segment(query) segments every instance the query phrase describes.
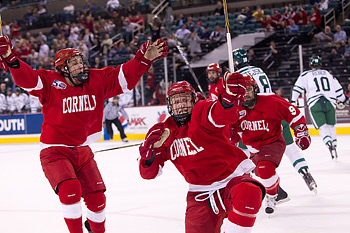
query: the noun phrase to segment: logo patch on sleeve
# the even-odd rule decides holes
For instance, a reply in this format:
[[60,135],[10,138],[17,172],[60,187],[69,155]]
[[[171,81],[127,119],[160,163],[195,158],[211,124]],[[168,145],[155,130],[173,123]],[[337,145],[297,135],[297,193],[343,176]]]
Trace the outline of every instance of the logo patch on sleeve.
[[66,89],[67,85],[63,82],[57,80],[53,80],[55,81],[52,83],[52,86],[56,88],[57,89]]
[[246,116],[246,110],[242,110],[240,111],[239,112],[239,119],[244,118],[242,117]]

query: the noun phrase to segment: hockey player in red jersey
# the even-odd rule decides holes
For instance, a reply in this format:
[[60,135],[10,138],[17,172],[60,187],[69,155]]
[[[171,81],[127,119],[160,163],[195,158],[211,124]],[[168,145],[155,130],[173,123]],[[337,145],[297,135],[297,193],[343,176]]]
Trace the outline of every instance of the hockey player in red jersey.
[[266,213],[270,214],[274,212],[274,208],[276,203],[277,191],[279,185],[280,179],[275,170],[279,165],[283,155],[286,145],[282,135],[282,129],[281,124],[283,119],[289,123],[295,134],[296,138],[296,144],[303,150],[308,148],[311,141],[305,121],[304,117],[298,108],[288,102],[275,94],[261,94],[257,95],[258,87],[253,77],[249,76],[245,76],[246,88],[243,105],[239,109],[240,120],[232,126],[231,135],[231,139],[233,143],[240,141],[241,137],[243,142],[248,148],[251,153],[251,158],[256,165],[255,174],[260,177],[266,189]]
[[140,78],[149,68],[154,61],[166,55],[167,49],[167,42],[157,41],[152,44],[148,41],[137,52],[134,59],[115,68],[109,67],[101,69],[89,69],[87,63],[79,50],[70,48],[61,50],[56,54],[55,65],[57,72],[49,70],[34,70],[16,56],[10,39],[6,36],[0,36],[0,59],[1,67],[9,68],[16,84],[24,89],[30,94],[38,97],[43,106],[43,112],[44,120],[40,140],[41,148],[40,157],[42,168],[53,189],[57,193],[62,204],[63,215],[70,233],[83,233],[82,218],[81,195],[87,207],[87,219],[93,233],[105,233],[105,209],[106,199],[104,193],[106,189],[89,144],[102,137],[102,120],[104,104],[104,100],[133,89]]
[[194,90],[187,81],[177,82],[171,85],[167,93],[167,100],[168,110],[171,116],[163,123],[159,123],[151,127],[139,149],[140,153],[139,167],[141,176],[145,179],[152,179],[161,174],[164,164],[167,160],[171,161],[189,184],[189,190],[187,194],[187,204],[185,222],[186,233],[219,233],[224,218],[229,218],[225,227],[225,233],[249,233],[252,229],[266,191],[262,185],[247,174],[255,167],[252,161],[248,159],[242,150],[230,143],[228,125],[237,121],[239,117],[238,108],[242,102],[245,91],[243,76],[236,73],[225,76],[223,91],[217,100],[208,99],[196,102]]
[[209,83],[208,86],[209,91],[208,98],[210,98],[216,100],[220,94],[222,90],[222,86],[223,86],[221,74],[222,74],[222,70],[221,66],[217,63],[212,63],[208,65],[206,69],[208,82]]

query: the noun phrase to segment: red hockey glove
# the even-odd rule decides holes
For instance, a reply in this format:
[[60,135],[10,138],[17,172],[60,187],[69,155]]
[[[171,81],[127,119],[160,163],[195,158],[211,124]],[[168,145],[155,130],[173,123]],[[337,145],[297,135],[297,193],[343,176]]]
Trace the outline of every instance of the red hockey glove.
[[154,125],[148,132],[144,141],[139,148],[139,153],[140,151],[141,158],[147,160],[151,158],[151,155],[153,150],[161,147],[169,136],[171,134],[170,133],[169,129],[165,128],[165,127],[164,123],[161,123]]
[[166,56],[167,55],[168,45],[167,47],[168,43],[167,41],[162,41],[162,39],[159,39],[155,41],[155,42],[151,44],[150,40],[146,41],[136,53],[135,58],[137,60],[149,67],[151,66],[152,62],[153,62]]
[[[3,36],[0,36],[0,55],[7,63],[11,63],[15,62],[18,58],[14,49],[11,41],[7,35]],[[0,67],[4,67],[3,65]]]
[[296,144],[303,150],[307,149],[309,146],[311,142],[311,138],[309,134],[307,126],[304,124],[300,124],[294,128],[294,133],[296,138],[295,139]]
[[221,102],[225,105],[222,105],[226,108],[228,108],[224,106],[232,107],[233,106],[241,106],[243,101],[244,101],[244,97],[246,90],[246,86],[243,75],[242,75],[238,73],[232,73],[226,72],[223,78],[223,87],[221,95]]

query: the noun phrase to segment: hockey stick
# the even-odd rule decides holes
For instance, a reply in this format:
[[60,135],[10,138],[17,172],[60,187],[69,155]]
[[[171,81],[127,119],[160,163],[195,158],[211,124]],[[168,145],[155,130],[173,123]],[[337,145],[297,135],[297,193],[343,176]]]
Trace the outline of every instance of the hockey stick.
[[232,50],[232,45],[230,32],[229,27],[229,22],[227,4],[226,0],[223,1],[224,9],[225,19],[226,35],[227,41],[228,53],[228,57],[229,69],[232,74],[234,71],[233,57]]
[[[198,88],[202,94],[205,99],[206,99],[206,96],[204,92],[199,83],[198,79],[195,74],[182,50],[180,46],[180,42],[179,42],[174,34],[171,29],[169,25],[167,25],[167,28],[169,32],[174,39],[176,43],[176,47],[179,51],[180,54],[183,58],[185,62],[188,67],[191,74],[196,83]],[[175,67],[174,68],[175,70]]]
[[141,145],[141,143],[138,143],[134,144],[128,145],[116,147],[105,149],[99,150],[94,152],[94,154],[107,151],[119,149],[123,149],[125,148],[137,146]]

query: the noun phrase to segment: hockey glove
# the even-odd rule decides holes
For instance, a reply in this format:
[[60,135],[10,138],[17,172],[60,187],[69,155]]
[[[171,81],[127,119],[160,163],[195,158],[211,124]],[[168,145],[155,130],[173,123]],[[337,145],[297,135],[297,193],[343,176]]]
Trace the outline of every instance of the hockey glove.
[[309,134],[307,126],[304,124],[300,124],[294,128],[294,133],[296,138],[295,139],[295,143],[303,150],[307,149],[309,146],[311,142],[311,138]]
[[[6,61],[8,65],[16,61],[18,58],[14,49],[11,41],[7,35],[3,36],[0,36],[0,56],[3,58],[1,62]],[[1,65],[2,68],[5,66]]]
[[144,141],[139,148],[139,151],[142,159],[147,160],[151,158],[152,152],[153,150],[161,147],[169,136],[170,134],[170,130],[166,128],[165,127],[164,123],[159,123],[155,125],[148,131],[148,132]]
[[246,86],[243,75],[242,75],[238,73],[232,73],[226,72],[223,78],[223,87],[221,95],[221,102],[222,104],[225,109],[235,106],[237,107],[242,105],[243,100],[244,102],[244,97],[246,90]]
[[152,63],[153,62],[166,56],[167,55],[168,45],[167,47],[168,43],[167,41],[162,41],[161,39],[156,40],[152,45],[150,40],[146,41],[136,53],[135,58],[137,60],[148,67],[150,67]]

